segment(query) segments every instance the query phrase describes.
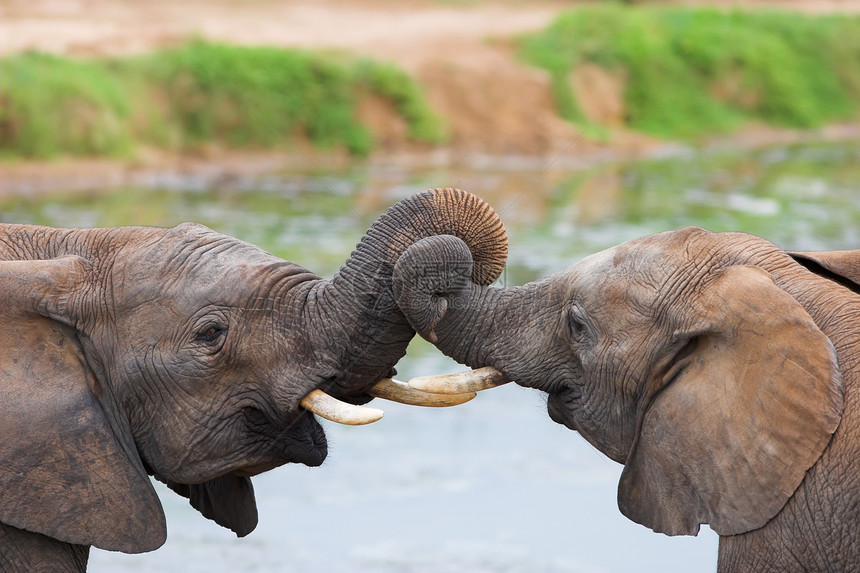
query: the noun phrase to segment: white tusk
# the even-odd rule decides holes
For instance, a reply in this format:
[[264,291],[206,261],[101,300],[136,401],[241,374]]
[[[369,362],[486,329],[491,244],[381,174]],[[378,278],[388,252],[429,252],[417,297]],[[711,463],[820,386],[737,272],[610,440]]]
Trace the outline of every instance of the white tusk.
[[377,421],[383,417],[383,410],[350,404],[334,398],[320,390],[316,389],[307,394],[300,402],[302,407],[328,420],[342,424],[351,425],[363,425]]
[[492,367],[485,367],[474,370],[445,375],[419,377],[411,379],[407,384],[414,389],[437,394],[461,394],[493,388],[511,382],[504,374]]
[[443,394],[426,392],[412,388],[409,384],[389,378],[383,378],[367,392],[372,396],[400,403],[418,406],[433,407],[446,407],[458,405],[467,402],[476,396],[476,392],[471,392],[455,394]]

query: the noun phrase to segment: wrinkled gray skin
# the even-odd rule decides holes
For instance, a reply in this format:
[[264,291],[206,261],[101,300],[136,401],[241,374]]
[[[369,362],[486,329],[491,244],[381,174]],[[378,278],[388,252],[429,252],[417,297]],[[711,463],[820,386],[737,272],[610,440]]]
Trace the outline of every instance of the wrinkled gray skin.
[[[395,269],[394,290],[399,303],[419,334],[435,342],[444,353],[471,367],[494,366],[519,384],[546,392],[549,417],[582,435],[607,456],[625,465],[619,484],[618,506],[626,516],[661,533],[695,535],[703,522],[720,534],[719,571],[860,571],[860,333],[860,251],[789,254],[763,239],[739,233],[714,234],[692,227],[638,239],[587,258],[568,269],[522,287],[497,288],[474,285],[468,278],[469,257],[458,240],[450,237],[427,238],[407,250]],[[450,276],[429,286],[420,277],[423,264],[449,260]]]
[[[393,302],[390,286],[391,267],[402,251],[419,237],[453,230],[472,244],[488,239],[479,215],[490,209],[474,197],[458,191],[434,190],[403,201],[381,216],[337,275],[330,282],[246,243],[192,223],[171,229],[129,228],[75,230],[0,224],[0,561],[0,571],[84,571],[90,546],[133,553],[159,548],[166,538],[165,516],[147,475],[153,475],[187,498],[202,514],[242,536],[254,529],[258,517],[250,477],[290,461],[319,466],[326,456],[326,440],[320,425],[298,402],[314,388],[349,401],[368,401],[367,389],[390,373],[415,333]],[[459,221],[478,221],[478,229],[450,221],[452,214]]]

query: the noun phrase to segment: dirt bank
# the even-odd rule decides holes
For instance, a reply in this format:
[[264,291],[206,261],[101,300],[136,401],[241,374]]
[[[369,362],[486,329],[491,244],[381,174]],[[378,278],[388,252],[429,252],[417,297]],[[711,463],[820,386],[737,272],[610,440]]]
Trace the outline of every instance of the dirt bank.
[[[478,157],[514,155],[564,159],[661,153],[666,145],[621,129],[614,130],[606,144],[592,143],[558,115],[551,94],[549,77],[546,72],[521,64],[514,55],[512,37],[541,28],[574,3],[546,0],[535,2],[480,1],[459,3],[416,0],[408,2],[321,0],[311,3],[288,0],[185,0],[179,3],[166,0],[4,0],[0,7],[0,55],[30,49],[80,56],[128,55],[180,43],[193,36],[241,44],[263,44],[339,51],[394,61],[414,75],[424,87],[433,108],[445,118],[452,136],[446,149],[421,148],[408,143],[401,119],[379,102],[367,101],[361,107],[361,117],[372,129],[379,144],[375,159],[411,161],[449,162]],[[617,81],[594,70],[584,70],[577,91],[584,110],[602,123],[611,125],[613,116],[623,112]],[[215,150],[201,157],[176,158],[157,153],[143,153],[132,168],[181,167],[217,162],[233,164],[250,161],[247,156],[234,156]],[[860,11],[860,1],[833,1],[827,2],[733,2],[737,5],[790,7],[810,11]],[[54,170],[94,169],[98,172],[121,169],[110,163],[88,161],[60,163]],[[33,177],[43,166],[22,164],[4,167],[5,177]],[[753,139],[770,139],[782,132],[753,130]],[[251,164],[267,167],[275,162],[269,152]]]

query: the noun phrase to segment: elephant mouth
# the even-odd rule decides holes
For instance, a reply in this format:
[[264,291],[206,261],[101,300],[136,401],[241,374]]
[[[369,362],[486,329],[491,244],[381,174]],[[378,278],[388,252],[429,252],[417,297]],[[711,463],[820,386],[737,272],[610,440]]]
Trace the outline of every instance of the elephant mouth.
[[548,395],[547,400],[547,413],[551,420],[574,431],[579,431],[569,418],[569,408],[567,405],[565,397],[560,393],[553,393]]
[[285,450],[289,457],[289,461],[293,463],[300,463],[313,467],[321,465],[327,456],[327,440],[322,427],[313,415],[308,414],[300,417],[298,421],[289,427],[284,438]]
[[274,426],[269,418],[261,411],[249,408],[245,413],[248,426],[257,437],[253,442],[268,445],[265,455],[257,456],[254,462],[243,466],[232,473],[240,477],[250,477],[288,463],[298,463],[313,467],[321,465],[327,456],[327,441],[323,428],[310,412],[304,412],[291,424],[275,434],[272,430]]

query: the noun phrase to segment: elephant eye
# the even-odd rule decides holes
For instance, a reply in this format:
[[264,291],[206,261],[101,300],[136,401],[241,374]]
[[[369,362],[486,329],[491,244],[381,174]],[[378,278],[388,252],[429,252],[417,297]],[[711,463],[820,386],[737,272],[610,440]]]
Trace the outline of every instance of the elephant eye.
[[571,335],[573,339],[579,341],[584,337],[586,330],[586,325],[575,317],[571,317],[570,321],[570,325]]
[[571,338],[577,342],[582,342],[586,337],[588,333],[588,328],[584,319],[584,314],[578,306],[572,305],[568,314],[568,324]]
[[218,340],[221,336],[227,332],[227,327],[217,324],[210,324],[199,331],[195,338],[196,341],[211,344]]

